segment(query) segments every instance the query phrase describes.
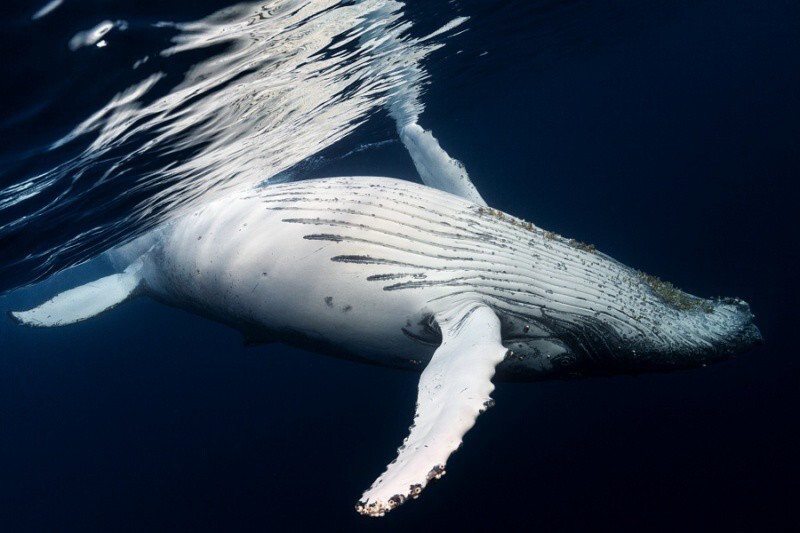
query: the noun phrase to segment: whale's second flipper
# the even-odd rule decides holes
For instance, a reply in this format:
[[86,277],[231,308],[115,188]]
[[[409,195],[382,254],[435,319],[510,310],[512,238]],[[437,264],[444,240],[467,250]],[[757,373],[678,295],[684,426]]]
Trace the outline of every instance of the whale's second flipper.
[[402,126],[398,122],[398,132],[401,140],[411,156],[415,166],[424,184],[434,188],[460,196],[480,205],[487,206],[486,202],[479,193],[470,179],[466,170],[461,162],[449,156],[430,131],[425,130],[415,122]]
[[443,341],[422,374],[419,383],[416,415],[409,435],[398,450],[398,456],[363,495],[356,508],[363,515],[380,516],[400,505],[409,498],[416,498],[429,481],[440,478],[444,473],[445,464],[450,454],[460,446],[462,437],[473,425],[478,415],[492,405],[490,394],[494,388],[491,381],[497,364],[502,361],[507,351],[501,343],[500,321],[491,308],[479,303],[471,303],[435,317],[442,332]]
[[[398,24],[398,6],[392,3],[378,3],[367,8],[364,19],[359,28],[359,41],[362,50],[371,52],[371,62],[377,78],[387,76],[386,110],[395,122],[400,139],[410,155],[422,181],[427,186],[457,195],[483,206],[487,205],[473,184],[465,168],[461,162],[449,156],[430,131],[423,129],[419,124],[419,117],[424,108],[421,101],[422,89],[427,76],[422,64],[426,56],[440,46],[431,42],[435,37],[455,29],[468,20],[468,17],[457,17],[423,39],[409,39],[404,24]],[[356,3],[370,4],[364,0]]]
[[46,302],[28,311],[14,312],[8,313],[12,318],[22,324],[34,327],[52,327],[72,324],[90,318],[110,309],[123,302],[133,295],[141,284],[142,260],[138,260],[126,268],[123,272],[95,280],[79,287],[62,292]]

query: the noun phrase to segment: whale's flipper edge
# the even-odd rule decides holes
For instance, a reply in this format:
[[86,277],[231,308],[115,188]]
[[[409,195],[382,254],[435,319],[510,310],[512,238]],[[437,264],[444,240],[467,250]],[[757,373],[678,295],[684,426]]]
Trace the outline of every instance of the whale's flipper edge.
[[416,415],[408,437],[398,451],[398,456],[364,494],[356,506],[358,513],[373,516],[382,516],[410,498],[416,498],[429,482],[442,476],[447,458],[460,446],[462,437],[474,424],[477,416],[493,404],[489,394],[495,389],[491,381],[497,364],[502,361],[507,351],[501,342],[500,321],[491,308],[483,304],[472,302],[435,317],[442,331],[443,341],[422,374],[419,382]]
[[44,303],[28,311],[10,312],[9,316],[20,324],[33,327],[53,327],[67,325],[82,321],[100,314],[118,305],[134,295],[142,282],[141,272],[142,268],[142,260],[137,260],[122,272],[101,278],[61,293]]

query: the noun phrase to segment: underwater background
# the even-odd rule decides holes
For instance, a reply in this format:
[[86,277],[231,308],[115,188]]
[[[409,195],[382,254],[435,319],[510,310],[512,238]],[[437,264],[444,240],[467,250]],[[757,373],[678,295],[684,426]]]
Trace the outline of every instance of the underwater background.
[[[2,76],[0,91],[0,481],[0,531],[392,531],[411,530],[672,531],[676,530],[795,531],[800,483],[800,363],[797,356],[797,181],[800,169],[800,4],[793,1],[464,1],[262,2],[53,0],[0,5]],[[417,500],[378,520],[358,516],[353,505],[393,456],[412,419],[418,375],[328,358],[281,345],[244,346],[239,333],[142,297],[89,321],[59,329],[27,329],[11,323],[4,311],[29,308],[58,292],[111,272],[103,261],[85,261],[189,208],[229,191],[262,183],[336,175],[380,175],[419,179],[385,108],[399,101],[413,109],[451,155],[461,160],[488,204],[579,241],[700,296],[739,296],[750,304],[766,344],[742,357],[703,369],[670,374],[500,385],[493,395],[498,406],[481,417],[447,465],[447,475]]]

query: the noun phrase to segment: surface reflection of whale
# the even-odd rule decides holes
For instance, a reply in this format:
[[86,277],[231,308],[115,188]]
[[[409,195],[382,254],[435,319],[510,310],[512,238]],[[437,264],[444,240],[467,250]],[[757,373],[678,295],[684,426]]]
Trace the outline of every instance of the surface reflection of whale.
[[282,341],[337,356],[422,371],[414,424],[397,457],[356,505],[361,513],[377,516],[418,495],[428,482],[443,475],[445,462],[480,413],[493,404],[490,396],[495,369],[501,379],[529,380],[656,371],[699,366],[735,355],[761,340],[747,304],[737,299],[700,299],[617,262],[590,246],[559,236],[484,205],[473,188],[461,196],[405,181],[371,177],[344,177],[275,185],[215,201],[108,254],[123,271],[64,293],[30,311],[11,313],[16,320],[31,326],[59,326],[88,318],[119,304],[132,295],[143,294],[233,326],[251,342]]

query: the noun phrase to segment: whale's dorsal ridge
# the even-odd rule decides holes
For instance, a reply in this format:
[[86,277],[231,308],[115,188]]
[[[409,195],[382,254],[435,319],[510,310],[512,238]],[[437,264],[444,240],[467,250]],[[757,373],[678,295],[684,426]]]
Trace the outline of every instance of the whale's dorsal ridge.
[[398,450],[398,456],[363,495],[356,508],[362,515],[381,516],[411,498],[416,498],[429,482],[442,476],[448,456],[460,446],[462,437],[474,424],[478,415],[493,404],[489,394],[495,389],[491,381],[496,367],[503,359],[507,351],[501,342],[500,320],[491,308],[479,302],[467,302],[435,316],[444,339],[420,377],[416,413],[409,435]]

